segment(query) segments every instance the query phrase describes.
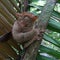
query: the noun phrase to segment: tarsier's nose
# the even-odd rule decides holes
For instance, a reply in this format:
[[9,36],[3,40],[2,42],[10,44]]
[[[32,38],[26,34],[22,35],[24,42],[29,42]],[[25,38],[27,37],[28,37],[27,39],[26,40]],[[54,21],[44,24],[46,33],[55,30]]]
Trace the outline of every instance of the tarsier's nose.
[[26,27],[27,26],[26,22],[22,21],[20,23],[22,27]]

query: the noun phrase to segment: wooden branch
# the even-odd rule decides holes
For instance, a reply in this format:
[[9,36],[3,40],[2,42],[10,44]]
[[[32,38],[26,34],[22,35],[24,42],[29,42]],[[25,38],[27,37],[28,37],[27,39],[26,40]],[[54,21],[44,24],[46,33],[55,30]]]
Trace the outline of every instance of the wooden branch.
[[12,36],[11,32],[9,32],[1,36],[0,37],[0,42],[4,42],[9,40]]
[[30,1],[28,0],[21,0],[23,1],[19,1],[21,2],[21,7],[20,5],[21,9],[21,12],[27,12],[30,7],[29,5]]
[[[4,3],[2,4],[7,8],[9,12],[13,14],[13,16],[17,17],[15,16],[16,12],[16,9],[15,11],[14,7],[10,1],[8,0],[4,1],[6,0],[0,0],[2,2],[0,3]],[[9,5],[8,6],[8,4],[9,4]]]
[[28,0],[24,0],[24,11],[28,11],[28,10],[29,4],[28,6],[29,2]]
[[12,4],[18,11],[19,13],[20,11],[20,9],[17,5],[16,0],[9,0]]
[[9,22],[12,24],[13,24],[15,19],[12,15],[2,3],[0,1],[0,12],[4,17],[5,15],[5,17],[8,21]]
[[[47,0],[47,2],[43,9],[43,10],[40,15],[37,22],[37,27],[41,29],[39,30],[41,31],[44,30],[45,32],[46,26],[47,28],[48,21],[53,11],[56,1],[57,0]],[[39,41],[36,40],[33,44],[30,45],[26,51],[25,55],[24,56],[23,60],[36,60],[37,52],[40,45],[42,41],[43,35],[44,31],[43,33],[40,32],[40,38],[41,37]]]

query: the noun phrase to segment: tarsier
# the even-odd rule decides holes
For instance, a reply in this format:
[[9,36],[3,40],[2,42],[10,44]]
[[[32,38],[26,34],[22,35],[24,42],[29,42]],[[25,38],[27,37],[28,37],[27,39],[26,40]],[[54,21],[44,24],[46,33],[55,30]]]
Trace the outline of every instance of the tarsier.
[[26,48],[33,42],[38,39],[39,29],[35,28],[33,28],[34,22],[37,18],[38,17],[32,14],[33,13],[24,12],[22,13],[17,13],[17,15],[16,13],[17,19],[14,23],[12,30],[12,35],[15,40],[25,46],[23,47]]

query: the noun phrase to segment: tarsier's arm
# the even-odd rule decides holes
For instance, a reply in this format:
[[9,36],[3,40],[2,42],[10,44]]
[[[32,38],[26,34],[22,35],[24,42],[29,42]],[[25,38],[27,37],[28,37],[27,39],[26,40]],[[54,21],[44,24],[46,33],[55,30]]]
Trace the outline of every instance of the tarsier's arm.
[[[40,35],[39,33],[35,35],[32,40],[31,40],[26,43],[24,43],[23,47],[26,48],[28,48],[34,41],[39,40],[41,39],[42,35]],[[40,33],[43,34],[44,30],[41,30]]]
[[35,35],[36,33],[36,32],[33,28],[31,31],[24,33],[19,31],[21,30],[20,26],[18,26],[17,21],[14,23],[14,25],[12,29],[12,33],[13,37],[16,41],[21,43],[24,42],[25,42],[32,39]]
[[34,37],[35,33],[32,29],[31,31],[24,33],[18,33],[16,34],[17,36],[16,40],[17,38],[17,42],[21,42],[19,43],[25,42],[30,40]]
[[[27,43],[24,43],[24,45],[23,45],[24,48],[28,48],[34,41],[36,41],[36,40],[40,40],[43,34],[44,30],[40,30],[40,29],[38,29],[37,25],[36,27],[34,27],[37,32],[36,35],[34,36],[33,39],[27,42]],[[42,33],[40,34],[40,33]],[[42,34],[42,35],[41,34]]]
[[37,41],[36,36],[34,36],[33,39],[32,39],[26,43],[24,43],[23,47],[26,48],[28,48],[36,39]]

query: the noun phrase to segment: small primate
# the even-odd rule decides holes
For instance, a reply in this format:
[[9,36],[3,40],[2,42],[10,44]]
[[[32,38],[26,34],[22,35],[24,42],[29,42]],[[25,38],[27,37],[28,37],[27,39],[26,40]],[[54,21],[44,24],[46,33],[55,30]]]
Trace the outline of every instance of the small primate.
[[[24,47],[24,48],[28,47],[30,44],[36,40],[37,40],[39,31],[39,29],[35,28],[33,28],[34,22],[37,18],[38,17],[32,14],[33,13],[24,12],[22,13],[18,13],[16,14],[17,18],[17,19],[14,23],[13,27],[12,28],[12,35],[14,39],[15,40],[25,46]],[[24,43],[25,41],[25,45]]]

